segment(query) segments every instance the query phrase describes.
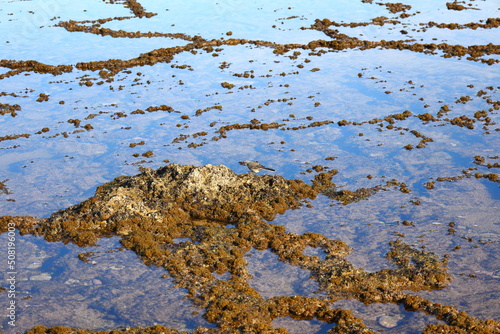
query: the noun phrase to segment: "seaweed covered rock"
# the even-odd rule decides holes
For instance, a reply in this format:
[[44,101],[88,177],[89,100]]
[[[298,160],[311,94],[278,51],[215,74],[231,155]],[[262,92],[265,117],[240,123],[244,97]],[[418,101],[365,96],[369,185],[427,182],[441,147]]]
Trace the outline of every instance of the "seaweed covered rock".
[[[421,311],[445,322],[439,329],[462,331],[469,333],[494,333],[500,331],[500,324],[494,321],[477,319],[452,307],[432,302],[408,292],[444,288],[451,280],[445,260],[432,253],[415,249],[398,240],[392,241],[386,257],[393,267],[371,272],[356,267],[345,258],[352,249],[343,242],[330,239],[318,233],[295,234],[286,231],[285,227],[267,223],[278,214],[299,207],[303,199],[312,198],[332,187],[332,173],[319,173],[310,185],[278,176],[247,174],[238,175],[225,166],[198,166],[170,164],[157,170],[143,168],[138,175],[120,177],[99,187],[93,197],[79,204],[58,212],[45,219],[29,217],[0,217],[0,231],[17,227],[21,232],[42,235],[49,241],[73,242],[81,246],[93,244],[103,236],[119,235],[123,246],[135,252],[146,264],[162,266],[175,281],[177,287],[185,289],[187,296],[197,306],[205,309],[204,319],[215,324],[216,328],[199,327],[192,333],[286,333],[286,329],[273,327],[275,318],[288,317],[298,320],[316,320],[334,324],[330,333],[374,333],[349,310],[331,308],[332,303],[340,299],[355,299],[365,303],[396,303],[411,311]],[[280,261],[308,270],[326,296],[322,298],[302,296],[274,296],[266,300],[250,283],[252,277],[247,267],[246,255],[251,249],[268,250],[276,254]],[[94,331],[78,330],[67,327],[49,327],[37,326],[28,333],[98,333]],[[152,327],[130,329],[130,333],[141,332],[153,332],[178,333],[175,329]],[[305,254],[308,247],[316,248],[326,255],[322,258]],[[427,327],[426,332],[432,332],[433,328]]]
[[95,196],[79,204],[55,213],[39,225],[36,233],[44,236],[51,241],[73,241],[80,245],[91,245],[101,236],[114,234],[127,235],[137,228],[141,221],[160,223],[166,228],[172,228],[191,219],[207,219],[234,224],[251,215],[271,221],[277,214],[283,214],[287,209],[299,207],[303,198],[316,198],[317,192],[313,187],[298,180],[288,180],[280,176],[246,174],[238,175],[224,165],[216,166],[208,165],[200,167],[172,164],[155,170],[142,168],[142,173],[135,176],[122,176],[97,188]]

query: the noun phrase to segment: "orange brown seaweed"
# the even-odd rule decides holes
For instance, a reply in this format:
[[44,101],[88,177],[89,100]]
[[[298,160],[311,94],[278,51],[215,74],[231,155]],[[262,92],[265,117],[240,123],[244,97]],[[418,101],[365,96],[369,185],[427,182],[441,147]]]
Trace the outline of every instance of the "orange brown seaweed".
[[[295,319],[315,319],[336,325],[331,329],[338,333],[372,333],[361,320],[347,310],[330,308],[331,303],[339,299],[352,298],[365,303],[394,303],[402,305],[409,311],[420,311],[442,320],[448,327],[475,333],[492,333],[500,328],[498,322],[473,318],[453,307],[430,302],[407,291],[442,289],[452,280],[446,269],[446,261],[429,252],[414,249],[398,240],[391,242],[386,258],[394,267],[371,273],[355,267],[345,258],[351,250],[344,242],[329,239],[319,233],[305,233],[301,235],[287,232],[284,227],[270,224],[263,220],[272,220],[276,215],[300,206],[303,199],[311,198],[332,186],[331,178],[335,173],[317,175],[312,186],[298,180],[288,180],[280,176],[244,174],[238,176],[225,166],[212,166],[196,167],[171,164],[157,170],[143,169],[140,175],[119,177],[97,189],[95,196],[77,205],[55,213],[45,220],[28,217],[0,217],[0,229],[4,230],[9,222],[14,222],[22,234],[28,233],[44,236],[47,241],[73,242],[81,246],[93,244],[103,236],[119,235],[125,247],[134,251],[148,264],[164,267],[197,306],[206,308],[205,319],[218,327],[214,329],[199,327],[194,333],[229,333],[235,331],[281,333],[283,329],[273,327],[272,322],[276,318],[289,316]],[[277,254],[280,260],[310,271],[311,276],[328,296],[328,299],[301,296],[264,298],[248,284],[250,277],[244,256],[252,248],[259,250],[268,249]],[[72,332],[70,328],[50,328],[38,326],[27,333],[54,333],[60,330]],[[325,258],[303,255],[306,247],[319,248],[327,254]],[[229,280],[219,280],[215,274],[227,273],[231,276]],[[188,238],[184,243],[174,243],[177,238]]]
[[[470,117],[466,115],[459,116],[452,118],[445,117],[451,110],[448,105],[443,105],[435,115],[429,112],[421,114],[414,114],[408,110],[398,113],[363,121],[352,122],[344,119],[336,122],[338,126],[347,126],[349,125],[358,126],[366,124],[377,125],[381,127],[386,123],[385,128],[389,130],[397,131],[401,134],[408,133],[420,140],[416,143],[403,145],[404,149],[411,150],[415,148],[419,149],[427,147],[428,143],[432,143],[435,140],[416,130],[411,129],[407,127],[397,126],[397,123],[414,117],[419,119],[423,122],[437,122],[446,123],[470,129],[474,129],[477,122],[483,123],[483,128],[488,134],[488,126],[495,124],[489,115],[500,107],[500,103],[488,99],[486,102],[494,107],[487,110],[480,110],[473,113]],[[234,124],[222,126],[216,131],[219,135],[212,138],[214,140],[219,140],[226,137],[228,131],[232,130],[247,129],[256,129],[265,130],[274,128],[278,128],[282,130],[300,130],[313,127],[328,125],[335,122],[329,120],[312,122],[306,125],[289,126],[285,123],[279,123],[275,122],[266,124],[257,120],[253,120],[247,124]],[[199,109],[196,111],[196,115],[200,115],[206,111],[215,108],[221,110],[222,106],[214,106],[203,110]],[[285,102],[289,99],[280,99],[276,100],[270,99],[263,104],[267,106],[274,102]],[[469,100],[466,96],[458,99],[458,103]],[[192,143],[189,147],[197,147],[199,144]],[[182,141],[190,135],[181,135]],[[290,119],[283,119],[284,122],[290,122]],[[313,117],[305,117],[310,121]],[[179,138],[176,142],[180,141]]]
[[473,30],[481,28],[485,29],[496,28],[500,27],[500,18],[488,18],[485,23],[478,23],[474,22],[462,24],[454,23],[438,23],[431,21],[427,23],[420,23],[420,25],[426,28],[430,28],[435,27],[442,29],[448,29],[452,30],[457,29],[471,29]]
[[[65,73],[73,71],[73,66],[69,65],[58,65],[56,66],[44,64],[34,60],[21,61],[9,60],[2,59],[0,62],[0,67],[4,67],[14,69],[17,74],[27,71],[31,71],[37,73],[50,73],[54,75],[58,75],[67,72]],[[7,77],[12,75],[14,73],[8,74],[13,71],[6,72],[7,73],[0,75],[0,79]]]
[[9,180],[7,178],[6,180],[0,181],[0,194],[10,194],[10,192],[7,187],[5,183],[6,182]]
[[25,138],[29,138],[30,136],[30,134],[18,134],[16,135],[11,135],[1,136],[0,138],[0,142],[3,141],[8,140],[12,140],[24,137]]
[[[309,29],[320,30],[333,39],[329,41],[321,40],[312,41],[306,44],[278,44],[265,41],[240,39],[214,40],[206,40],[199,36],[190,37],[183,34],[140,33],[136,32],[115,31],[105,28],[100,28],[99,25],[113,19],[105,19],[94,21],[81,21],[85,23],[94,23],[89,27],[74,21],[60,22],[59,26],[63,27],[70,31],[84,31],[100,35],[107,35],[115,37],[126,37],[133,38],[158,36],[165,37],[181,38],[190,41],[187,45],[153,50],[138,57],[128,60],[109,59],[105,61],[81,62],[75,65],[76,69],[84,70],[101,71],[107,69],[108,76],[131,67],[151,65],[161,62],[171,62],[175,54],[226,45],[242,45],[247,44],[273,48],[276,55],[283,54],[293,49],[308,49],[312,51],[318,48],[325,48],[331,51],[336,51],[348,49],[357,49],[364,50],[378,48],[404,50],[429,54],[434,54],[438,51],[444,52],[444,57],[462,57],[468,55],[467,60],[478,61],[491,65],[499,62],[499,59],[487,59],[481,58],[490,54],[495,55],[500,54],[500,48],[495,44],[465,46],[442,43],[437,44],[433,43],[408,43],[404,41],[364,41],[339,33],[328,28],[332,25],[341,25],[327,19],[317,20]],[[0,63],[0,67],[6,67],[13,70],[0,75],[0,79],[19,74],[26,71],[32,71],[38,73],[49,73],[57,75],[74,70],[72,65],[47,65],[33,60],[25,61],[16,61],[2,59]],[[386,17],[372,19],[372,24],[382,25],[386,23],[396,24],[400,21],[387,21]],[[498,19],[489,18],[483,28],[497,28]],[[135,9],[137,2],[131,1],[127,3]],[[148,14],[137,14],[142,17]],[[473,26],[464,26],[468,28],[473,28]],[[365,25],[369,23],[358,24]]]
[[392,13],[405,12],[406,10],[410,10],[412,7],[411,5],[407,5],[400,3],[393,3],[387,2],[389,3],[377,3],[380,5],[385,5],[388,10]]
[[17,104],[12,105],[10,104],[6,104],[0,103],[0,115],[10,114],[13,118],[14,117],[17,115],[16,111],[20,111],[21,110],[21,106]]

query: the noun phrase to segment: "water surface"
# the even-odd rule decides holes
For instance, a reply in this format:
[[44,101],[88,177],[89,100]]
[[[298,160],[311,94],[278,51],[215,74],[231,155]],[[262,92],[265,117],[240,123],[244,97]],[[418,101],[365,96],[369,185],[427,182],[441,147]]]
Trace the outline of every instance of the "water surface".
[[[343,241],[354,249],[348,260],[371,272],[388,266],[385,256],[389,241],[399,239],[442,256],[449,253],[449,270],[455,280],[444,290],[417,293],[430,300],[457,307],[475,317],[499,321],[500,264],[498,242],[500,238],[500,190],[497,178],[500,149],[499,130],[500,84],[498,27],[468,28],[469,23],[485,24],[489,18],[500,17],[496,1],[471,2],[464,11],[448,10],[445,1],[405,1],[412,8],[393,13],[384,4],[346,1],[209,1],[139,2],[150,17],[134,15],[122,1],[0,1],[0,58],[9,61],[34,60],[42,64],[71,66],[70,71],[53,74],[28,68],[17,72],[8,66],[0,67],[0,215],[46,216],[91,197],[96,187],[118,176],[138,174],[138,166],[157,168],[168,163],[226,165],[238,173],[248,172],[237,161],[258,160],[286,178],[310,181],[316,173],[313,165],[339,170],[333,180],[341,191],[380,186],[384,188],[362,201],[344,204],[322,195],[305,207],[284,214],[273,221],[294,233],[316,232]],[[181,330],[192,330],[198,326],[210,326],[196,309],[163,276],[164,270],[145,266],[131,252],[105,253],[119,246],[116,239],[99,241],[98,256],[89,258],[97,263],[79,261],[77,254],[91,250],[60,244],[48,244],[40,238],[17,236],[23,281],[18,284],[21,308],[17,330],[26,330],[40,323],[47,326],[63,325],[94,329],[161,324]],[[428,54],[409,49],[308,47],[315,41],[336,39],[310,27],[317,19],[345,23],[369,23],[381,15],[396,22],[374,25],[328,27],[359,41],[402,41],[407,44],[493,45],[491,53],[458,56],[441,49]],[[314,293],[314,283],[298,268],[287,269],[271,255],[255,252],[248,260],[258,291],[264,296]],[[360,306],[353,300],[337,306],[352,309],[373,331],[419,333],[427,323],[438,323],[434,318],[406,312],[393,305]],[[171,60],[120,68],[110,77],[81,65],[114,59],[129,60],[154,50],[179,46]],[[138,39],[67,30],[57,24],[71,20],[90,27],[96,20],[116,17],[98,27],[138,34]],[[283,319],[274,324],[294,332],[325,332],[324,324]],[[220,47],[182,49],[192,41],[168,33],[221,41]],[[279,124],[265,129],[234,129],[220,132],[223,125],[250,124]],[[376,321],[382,315],[398,315],[398,325],[391,330]],[[135,277],[121,277],[119,266],[134,266]],[[461,29],[431,27],[429,23],[456,23]],[[273,52],[289,42],[288,52]],[[388,117],[410,111],[409,117]],[[159,32],[155,38],[139,34]],[[133,299],[137,306],[124,308]],[[227,43],[233,38],[249,41]],[[2,330],[11,331],[4,320]],[[152,305],[162,305],[151,314]],[[69,309],[79,316],[63,313]]]

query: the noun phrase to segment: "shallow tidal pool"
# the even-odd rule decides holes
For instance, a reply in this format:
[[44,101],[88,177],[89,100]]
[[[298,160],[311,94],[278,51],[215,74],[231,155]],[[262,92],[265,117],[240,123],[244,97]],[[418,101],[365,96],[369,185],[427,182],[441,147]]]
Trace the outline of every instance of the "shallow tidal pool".
[[[346,260],[370,273],[394,267],[387,259],[391,241],[398,240],[445,260],[452,280],[445,288],[410,292],[432,302],[449,305],[477,319],[500,321],[500,177],[500,4],[494,0],[459,2],[408,0],[403,3],[382,3],[371,1],[181,1],[13,0],[0,2],[0,216],[31,216],[43,218],[92,197],[97,187],[120,176],[138,175],[140,166],[155,169],[172,163],[197,166],[224,165],[241,175],[249,171],[237,162],[254,159],[276,170],[260,172],[310,183],[319,172],[332,172],[334,186],[297,208],[279,215],[270,222],[298,235],[314,232],[353,248]],[[217,325],[204,316],[207,311],[186,297],[188,293],[164,268],[145,264],[135,252],[121,245],[119,235],[101,239],[92,247],[47,241],[42,237],[15,233],[16,271],[15,299],[9,295],[9,233],[0,235],[3,278],[0,304],[3,310],[16,300],[15,327],[7,315],[0,319],[4,333],[24,332],[37,325],[71,327],[94,330],[162,325],[179,331],[216,330]],[[329,297],[304,268],[283,262],[273,251],[252,249],[245,254],[250,286],[265,300],[281,296],[303,296],[325,300]],[[413,311],[394,303],[365,303],[349,298],[332,300],[330,307],[349,310],[375,333],[421,333],[427,325],[445,323],[431,315]],[[336,324],[287,316],[274,318],[272,325],[292,333],[325,333]],[[317,248],[306,248],[305,255],[326,258]]]

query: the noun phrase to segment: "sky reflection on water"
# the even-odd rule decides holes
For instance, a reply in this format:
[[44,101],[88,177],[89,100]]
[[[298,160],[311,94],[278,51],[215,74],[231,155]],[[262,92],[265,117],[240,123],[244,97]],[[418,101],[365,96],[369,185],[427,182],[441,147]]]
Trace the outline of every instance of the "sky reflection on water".
[[[393,178],[408,185],[410,194],[390,187],[360,202],[343,205],[324,196],[312,202],[313,206],[285,213],[274,221],[295,233],[317,232],[344,241],[354,248],[353,263],[378,269],[387,266],[384,256],[389,241],[400,235],[440,255],[451,253],[450,270],[456,278],[451,287],[440,292],[425,293],[427,299],[437,298],[479,317],[500,320],[496,307],[498,291],[500,223],[500,184],[474,174],[498,173],[498,169],[476,164],[475,156],[485,157],[487,162],[498,163],[500,150],[498,109],[489,111],[490,124],[474,116],[477,111],[492,109],[500,94],[499,63],[490,66],[461,57],[444,58],[441,51],[431,55],[404,50],[368,49],[325,50],[321,55],[300,47],[278,55],[269,47],[246,44],[177,53],[171,62],[120,70],[112,82],[104,82],[97,71],[77,70],[57,75],[27,72],[0,79],[0,103],[21,106],[16,116],[0,115],[0,136],[27,134],[31,136],[0,141],[0,200],[0,214],[45,216],[91,197],[96,187],[118,176],[136,174],[139,166],[157,168],[169,162],[199,165],[224,164],[238,173],[247,172],[237,161],[258,160],[284,177],[310,181],[315,173],[308,170],[317,165],[340,171],[333,179],[339,189],[353,190],[381,185]],[[178,33],[210,39],[240,38],[278,43],[306,43],[330,38],[320,31],[308,29],[319,18],[339,22],[368,22],[377,16],[397,17],[383,6],[351,1],[272,2],[220,1],[173,1],[167,5],[152,1],[140,1],[145,10],[159,14],[150,18],[134,18],[124,5],[93,1],[0,1],[0,60],[33,60],[50,65],[67,65],[107,59],[130,59],[159,48],[184,46],[190,42],[179,38],[115,38],[80,32],[70,32],[54,24],[69,20],[81,21],[120,16],[133,17],[102,24],[107,28],[128,31]],[[500,44],[498,29],[453,30],[421,27],[428,22],[467,24],[500,16],[496,1],[471,2],[472,9],[460,11],[446,10],[445,1],[406,1],[411,15],[395,25],[332,28],[350,36],[370,40],[411,40],[422,43],[473,45]],[[245,124],[252,122],[283,124],[273,130],[234,129],[221,136],[220,127],[236,123]],[[475,120],[473,129],[457,126],[446,120],[464,115]],[[393,130],[383,118],[409,110],[413,116],[396,122]],[[149,325],[138,312],[139,323],[125,324],[116,319],[93,327]],[[435,122],[416,117],[425,113],[436,116],[445,104],[451,111]],[[404,149],[405,145],[417,146],[420,140],[411,130],[433,139],[422,148]],[[170,106],[174,111],[132,112],[162,105]],[[455,236],[447,233],[449,221],[457,224]],[[33,317],[31,324],[49,324],[46,319]],[[400,226],[402,220],[414,221],[415,227]],[[43,245],[43,241],[27,239],[27,243]],[[48,94],[48,101],[38,102],[41,94]],[[222,83],[235,84],[234,88],[223,88]],[[497,53],[482,58],[500,59]],[[343,119],[352,123],[345,126],[338,125]],[[0,67],[0,76],[11,69]],[[423,186],[434,181],[434,190]],[[314,127],[313,122],[331,121]],[[469,177],[463,177],[463,170],[469,170]],[[440,182],[438,178],[456,178]]]

